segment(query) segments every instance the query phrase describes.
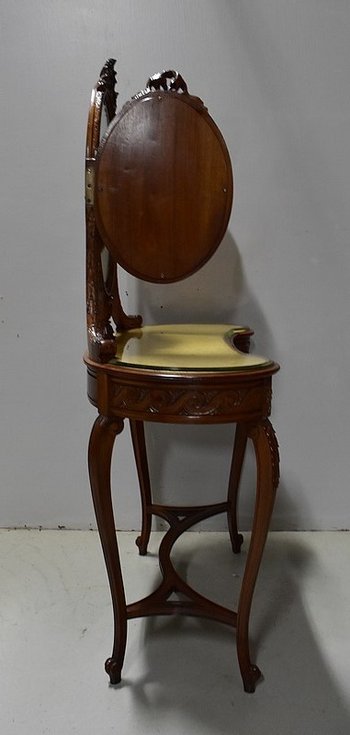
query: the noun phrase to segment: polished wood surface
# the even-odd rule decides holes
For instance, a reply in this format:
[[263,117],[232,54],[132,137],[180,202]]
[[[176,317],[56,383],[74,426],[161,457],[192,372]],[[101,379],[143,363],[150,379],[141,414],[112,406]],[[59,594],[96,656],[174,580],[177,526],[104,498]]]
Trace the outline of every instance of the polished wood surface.
[[[224,140],[200,99],[189,95],[183,76],[172,70],[151,76],[145,88],[116,115],[114,62],[108,61],[93,92],[88,125],[86,167],[87,273],[87,318],[88,350],[85,356],[88,378],[88,398],[98,411],[89,443],[89,473],[94,506],[110,585],[114,616],[114,646],[105,666],[112,684],[120,682],[127,641],[127,620],[150,615],[186,615],[210,618],[236,629],[237,655],[245,691],[253,692],[261,670],[252,662],[249,647],[249,620],[254,589],[269,526],[279,474],[279,458],[276,438],[270,421],[272,377],[280,367],[273,361],[249,355],[250,328],[225,325],[142,325],[141,316],[131,317],[124,313],[118,293],[118,263],[145,280],[170,282],[184,277],[202,265],[218,246],[227,225],[232,201],[232,173]],[[191,506],[161,505],[153,502],[143,423],[205,424],[236,423],[236,432],[227,497],[215,504]],[[179,536],[198,522],[222,512],[227,515],[232,551],[239,554],[243,540],[237,521],[238,491],[247,441],[253,444],[257,465],[257,482],[253,527],[237,610],[221,607],[189,586],[172,564],[171,551]],[[126,604],[115,526],[110,475],[113,446],[125,423],[129,419],[140,489],[142,518],[141,532],[136,541],[141,557],[147,553],[153,515],[164,519],[169,526],[158,551],[162,580],[157,589],[142,599]],[[110,128],[101,143],[102,109]]]
[[135,276],[149,281],[168,282],[179,280],[191,274],[203,265],[217,248],[226,229],[231,209],[233,187],[231,165],[226,146],[219,131],[199,99],[185,93],[181,94],[158,91],[150,91],[126,104],[113,123],[98,152],[96,171],[96,212],[99,229],[115,260]]
[[104,361],[114,354],[114,331],[112,319],[119,330],[139,327],[142,323],[142,316],[129,316],[124,313],[119,295],[117,266],[102,239],[96,223],[95,200],[95,173],[96,157],[103,135],[103,119],[107,126],[115,116],[117,96],[115,91],[116,75],[114,69],[115,59],[109,59],[102,69],[97,83],[92,92],[87,128],[85,162],[85,208],[86,230],[86,295],[87,337],[90,356],[99,361]]

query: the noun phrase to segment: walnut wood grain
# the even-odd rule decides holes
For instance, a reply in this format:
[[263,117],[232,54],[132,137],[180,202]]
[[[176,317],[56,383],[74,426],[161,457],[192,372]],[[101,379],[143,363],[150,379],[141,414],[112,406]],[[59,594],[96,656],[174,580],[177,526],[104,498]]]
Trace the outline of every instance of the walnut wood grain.
[[115,529],[114,515],[111,494],[110,473],[112,452],[115,438],[123,429],[123,421],[119,419],[110,419],[101,415],[96,419],[91,433],[88,456],[90,482],[97,523],[106,565],[110,586],[114,615],[114,642],[112,655],[106,662],[106,670],[110,677],[111,683],[115,684],[120,681],[125,652],[127,635],[127,621],[125,596]]
[[239,599],[237,621],[237,653],[245,691],[254,692],[256,683],[261,675],[260,669],[251,662],[249,647],[249,620],[254,589],[267,536],[279,479],[279,456],[277,440],[272,425],[266,417],[260,423],[250,425],[247,429],[247,434],[252,440],[255,451],[257,463],[257,483],[255,509],[249,550]]
[[243,535],[238,532],[237,509],[238,496],[239,486],[248,437],[245,423],[237,423],[236,427],[232,461],[229,479],[228,496],[228,526],[232,548],[234,553],[239,553],[243,542]]
[[144,556],[147,552],[147,548],[151,532],[152,514],[152,505],[151,488],[148,464],[145,439],[144,422],[130,419],[130,427],[134,453],[138,477],[140,489],[141,505],[142,510],[141,533],[136,540],[140,555]]
[[227,149],[220,132],[201,102],[190,95],[160,91],[151,92],[126,104],[118,115],[98,151],[95,183],[96,217],[101,235],[114,259],[133,275],[148,281],[167,283],[182,279],[198,270],[211,256],[219,245],[226,230],[231,210],[233,190],[232,169]]

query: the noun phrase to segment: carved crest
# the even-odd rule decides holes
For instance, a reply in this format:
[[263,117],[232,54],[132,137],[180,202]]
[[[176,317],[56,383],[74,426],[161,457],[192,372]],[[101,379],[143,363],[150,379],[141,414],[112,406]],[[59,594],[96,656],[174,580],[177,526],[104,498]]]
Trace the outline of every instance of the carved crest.
[[105,63],[101,70],[99,78],[97,84],[97,88],[99,91],[103,91],[107,89],[112,89],[114,90],[116,82],[116,74],[114,66],[116,62],[115,59],[109,58]]
[[187,85],[181,74],[174,70],[163,70],[162,72],[156,73],[148,79],[145,89],[134,95],[133,99],[139,98],[152,91],[162,90],[168,92],[176,92],[186,94],[188,94],[188,90]]
[[118,94],[115,89],[116,81],[116,72],[114,66],[116,62],[114,58],[110,58],[105,63],[101,70],[99,78],[96,87],[96,91],[106,95],[106,102],[110,115],[111,119],[115,113],[116,107],[116,103]]

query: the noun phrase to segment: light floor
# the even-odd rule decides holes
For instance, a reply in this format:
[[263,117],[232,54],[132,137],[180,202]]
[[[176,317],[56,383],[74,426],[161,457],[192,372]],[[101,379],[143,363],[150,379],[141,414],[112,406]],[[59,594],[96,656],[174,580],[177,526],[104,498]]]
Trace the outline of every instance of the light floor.
[[[0,732],[21,734],[90,735],[184,734],[271,735],[348,735],[350,731],[350,533],[272,533],[269,538],[254,600],[251,629],[255,659],[265,674],[254,695],[243,693],[235,652],[233,630],[218,624],[186,618],[162,618],[130,621],[123,682],[117,687],[110,687],[102,665],[112,649],[112,621],[110,599],[98,536],[96,532],[32,531],[0,531],[0,668]],[[246,554],[247,541],[240,557],[232,557],[226,533],[189,533],[179,540],[174,556],[184,575],[204,593],[211,591],[224,604],[234,603]],[[133,600],[147,593],[158,577],[157,560],[153,553],[144,558],[139,557],[134,542],[136,534],[123,533],[119,535],[128,598]],[[152,534],[152,552],[156,549],[160,534]]]

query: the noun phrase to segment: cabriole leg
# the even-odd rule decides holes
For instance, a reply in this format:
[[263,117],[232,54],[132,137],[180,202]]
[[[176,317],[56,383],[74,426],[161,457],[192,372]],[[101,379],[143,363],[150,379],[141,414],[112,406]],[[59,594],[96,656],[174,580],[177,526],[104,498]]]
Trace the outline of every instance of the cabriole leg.
[[97,523],[108,575],[111,593],[114,615],[114,643],[112,657],[106,660],[105,668],[110,677],[110,683],[117,684],[121,679],[121,671],[124,659],[127,633],[127,626],[126,603],[115,528],[111,491],[110,473],[112,453],[115,437],[123,428],[123,421],[117,418],[112,419],[99,415],[94,424],[90,437],[88,459],[90,482]]
[[142,519],[141,534],[136,540],[140,555],[146,555],[151,531],[152,516],[151,507],[152,502],[150,481],[145,440],[144,425],[142,421],[134,420],[130,420],[130,426],[133,446],[140,488],[142,515]]
[[228,494],[228,509],[227,513],[229,533],[233,552],[239,553],[243,542],[243,538],[242,534],[238,533],[237,516],[237,506],[239,486],[247,442],[247,429],[245,424],[237,424],[236,428],[230,475],[229,479]]
[[249,649],[249,619],[253,594],[257,576],[260,565],[268,531],[279,478],[279,461],[278,446],[274,431],[270,422],[266,419],[256,426],[248,426],[248,436],[252,439],[255,451],[257,464],[257,483],[255,507],[252,532],[248,555],[239,600],[237,620],[237,653],[245,691],[254,693],[256,682],[262,674],[256,665],[251,664]]

